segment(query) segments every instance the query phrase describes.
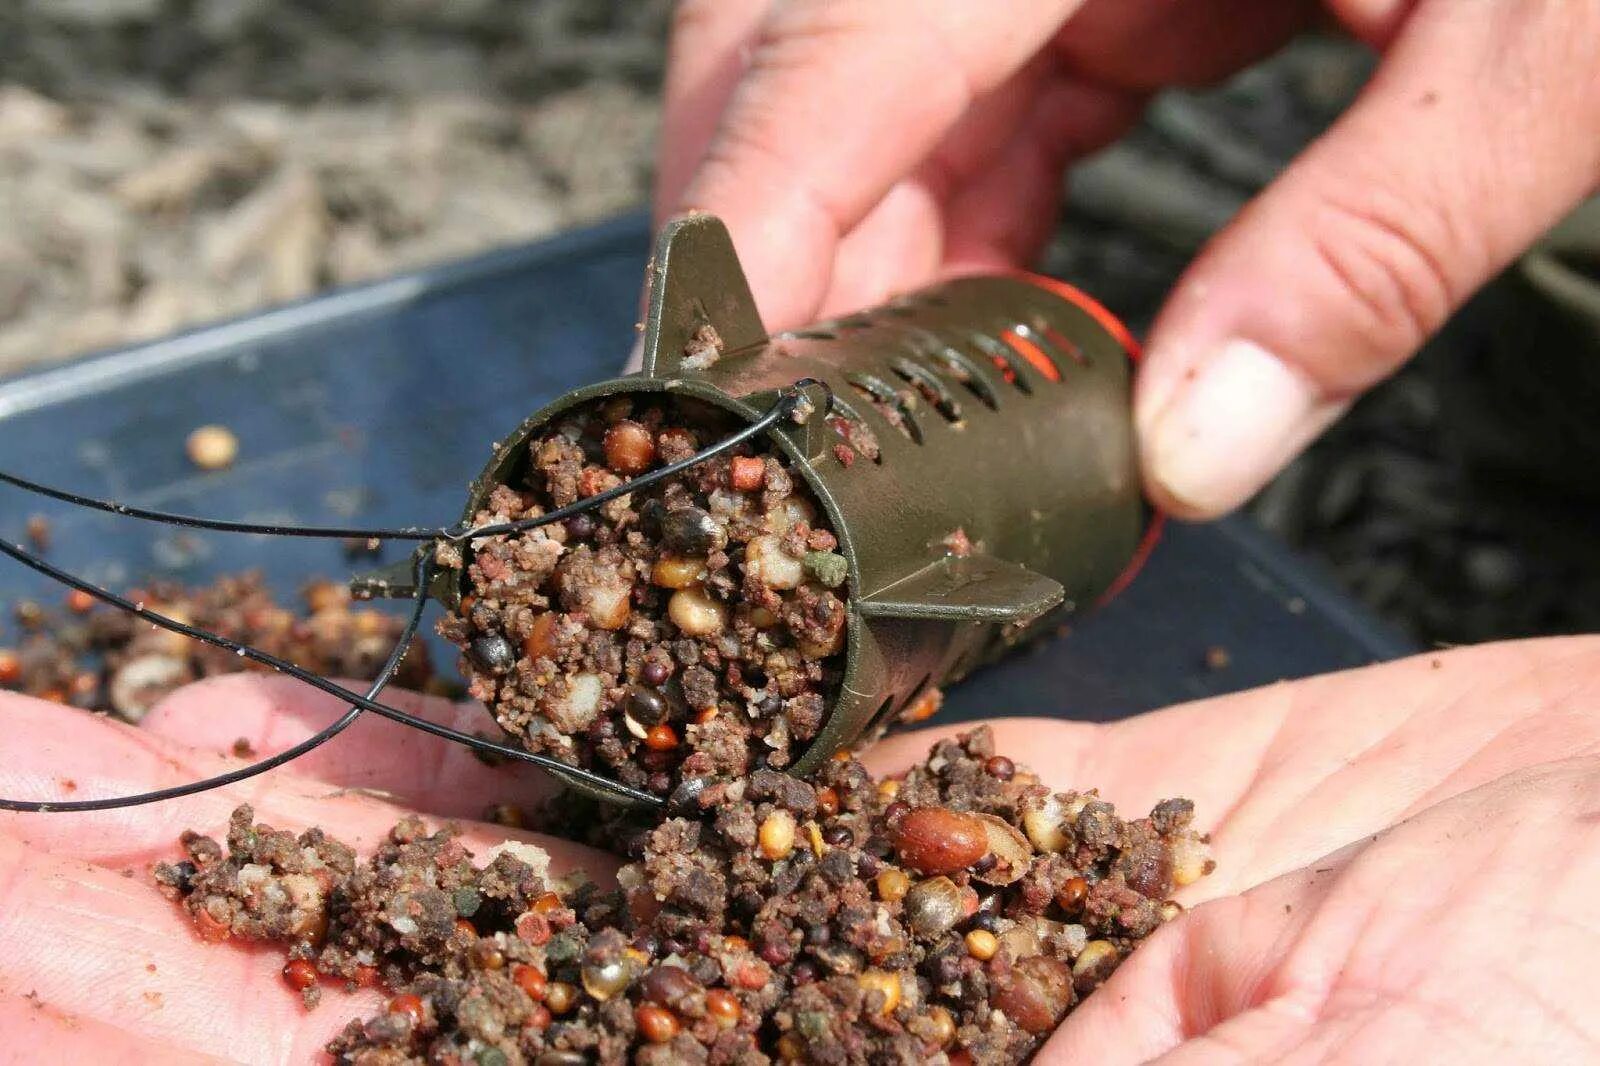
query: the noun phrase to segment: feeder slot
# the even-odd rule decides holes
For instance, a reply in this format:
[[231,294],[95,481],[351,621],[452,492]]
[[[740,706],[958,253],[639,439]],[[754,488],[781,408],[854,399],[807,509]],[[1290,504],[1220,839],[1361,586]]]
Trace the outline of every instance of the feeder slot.
[[1053,350],[1061,354],[1067,359],[1080,366],[1090,366],[1090,358],[1080,345],[1054,327],[1041,315],[1036,314],[1031,324],[1032,330],[1043,338]]
[[923,359],[961,385],[991,410],[998,410],[997,399],[987,380],[980,374],[977,368],[967,356],[933,335],[923,332],[931,342],[930,350],[919,353]]
[[1031,394],[1033,388],[1022,372],[1022,357],[1005,344],[985,334],[974,331],[966,334],[969,342],[986,355],[991,363],[1004,379],[1008,383],[1024,394]]
[[829,425],[843,442],[856,453],[870,459],[874,464],[881,465],[882,461],[881,450],[876,449],[869,453],[862,450],[852,429],[876,439],[876,435],[862,418],[835,394],[831,400],[826,418]]
[[873,713],[862,733],[863,738],[872,738],[886,728],[888,719],[892,717],[895,710],[894,705],[894,696],[890,694]]
[[896,389],[875,376],[863,373],[854,373],[847,377],[848,384],[870,402],[871,408],[886,422],[910,440],[919,445],[923,443],[921,428],[904,396]]
[[918,390],[927,402],[951,425],[961,425],[961,410],[951,393],[937,374],[905,357],[895,357],[890,363],[895,374]]
[[1037,371],[1049,381],[1058,383],[1063,379],[1058,359],[1059,353],[1052,353],[1050,343],[1024,323],[1019,323],[1001,335],[1004,342],[1027,361]]

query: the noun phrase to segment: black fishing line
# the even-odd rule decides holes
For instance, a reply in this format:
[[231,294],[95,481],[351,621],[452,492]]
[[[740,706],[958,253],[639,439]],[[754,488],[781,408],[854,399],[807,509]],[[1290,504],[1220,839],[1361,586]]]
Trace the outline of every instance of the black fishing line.
[[[559,778],[582,781],[627,802],[662,807],[663,799],[583,768],[447,727],[379,702],[377,698],[391,682],[420,626],[436,566],[432,550],[420,553],[413,572],[417,590],[413,606],[399,639],[366,693],[358,693],[288,661],[213,632],[172,619],[60,569],[17,544],[0,540],[0,552],[34,571],[161,628],[230,651],[350,703],[348,710],[326,728],[284,751],[241,768],[186,784],[120,797],[66,801],[0,800],[0,810],[30,813],[90,812],[136,806],[192,795],[233,784],[293,761],[338,736],[366,711],[484,753],[535,765]],[[802,379],[781,393],[763,416],[742,429],[684,459],[548,513],[523,520],[476,527],[377,529],[286,526],[236,522],[144,509],[65,491],[0,470],[0,482],[75,506],[175,526],[223,532],[319,538],[373,538],[457,543],[480,537],[512,534],[562,521],[694,467],[769,430],[785,417],[797,417],[808,402],[802,389],[819,385],[825,392],[824,412],[832,408],[832,391],[816,379]]]

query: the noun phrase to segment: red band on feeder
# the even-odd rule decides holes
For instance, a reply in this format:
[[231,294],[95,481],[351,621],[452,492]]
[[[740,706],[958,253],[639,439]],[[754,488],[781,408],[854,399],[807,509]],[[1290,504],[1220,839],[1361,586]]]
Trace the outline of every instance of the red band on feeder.
[[1093,318],[1124,348],[1130,359],[1136,363],[1142,358],[1142,346],[1123,323],[1102,304],[1081,290],[1059,279],[1018,270],[1017,276],[1064,299],[1078,307]]
[[1003,342],[1021,356],[1043,376],[1053,382],[1060,382],[1062,378],[1061,371],[1046,353],[1037,345],[1014,330],[1007,330],[1002,335]]
[[[1130,360],[1137,364],[1143,356],[1142,346],[1127,327],[1102,304],[1081,290],[1059,279],[1018,270],[1017,276],[1075,305],[1089,315],[1123,347]],[[1134,579],[1143,567],[1159,541],[1167,516],[1156,509],[1129,563],[1096,602],[1096,607],[1105,604],[1123,591]]]

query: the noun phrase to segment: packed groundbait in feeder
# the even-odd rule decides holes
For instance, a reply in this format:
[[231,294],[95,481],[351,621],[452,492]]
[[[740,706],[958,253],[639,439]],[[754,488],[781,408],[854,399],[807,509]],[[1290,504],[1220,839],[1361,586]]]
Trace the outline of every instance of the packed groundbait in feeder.
[[1169,894],[1209,872],[1211,861],[1187,800],[1161,801],[1147,817],[1125,821],[1093,792],[1051,792],[1035,775],[994,750],[989,731],[983,729],[938,745],[903,777],[875,780],[849,757],[830,759],[810,783],[767,769],[701,792],[696,809],[636,830],[615,888],[551,879],[542,850],[510,842],[477,862],[449,831],[430,834],[419,821],[402,822],[368,861],[316,830],[297,836],[254,824],[248,807],[235,812],[226,845],[190,833],[186,861],[158,866],[156,876],[208,940],[272,940],[289,949],[283,979],[315,1006],[324,983],[381,987],[390,997],[382,1014],[350,1023],[328,1048],[337,1062],[369,1066],[444,1062],[542,1065],[801,1062],[840,1063],[1019,1063],[1159,925],[1182,912]]
[[[464,551],[440,549],[440,564],[465,570],[461,610],[440,623],[440,633],[463,649],[461,668],[472,693],[529,750],[601,772],[634,787],[666,795],[683,779],[738,777],[760,767],[786,768],[817,734],[840,674],[845,635],[846,561],[799,476],[777,451],[757,440],[560,524],[476,540]],[[473,522],[488,525],[535,517],[696,453],[736,428],[728,415],[690,399],[621,396],[600,400],[565,414],[529,444],[519,480],[493,488]]]

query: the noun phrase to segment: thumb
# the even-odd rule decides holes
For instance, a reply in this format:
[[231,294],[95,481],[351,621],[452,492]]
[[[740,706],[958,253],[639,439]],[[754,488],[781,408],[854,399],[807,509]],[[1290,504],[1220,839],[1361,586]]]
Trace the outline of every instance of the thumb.
[[1549,5],[1538,0],[1462,4],[1452,0],[1421,0],[1401,27],[1373,81],[1349,112],[1215,239],[1186,273],[1156,324],[1135,401],[1146,480],[1154,499],[1182,517],[1211,517],[1239,505],[1339,415],[1357,394],[1395,370],[1468,296],[1597,186],[1600,163],[1600,2]]

